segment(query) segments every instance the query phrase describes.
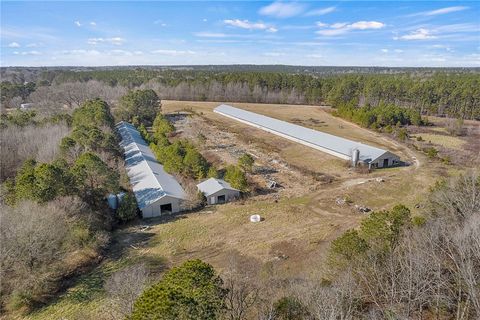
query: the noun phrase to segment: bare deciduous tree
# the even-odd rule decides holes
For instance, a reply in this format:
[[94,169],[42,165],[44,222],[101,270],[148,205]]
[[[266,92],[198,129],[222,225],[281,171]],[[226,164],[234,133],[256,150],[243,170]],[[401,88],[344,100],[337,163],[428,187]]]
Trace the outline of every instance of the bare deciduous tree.
[[224,285],[228,291],[225,298],[225,305],[226,309],[225,316],[231,320],[239,320],[246,319],[253,306],[255,305],[259,297],[260,289],[257,278],[260,267],[260,263],[256,260],[250,257],[243,256],[239,253],[235,251],[229,253],[228,258],[228,266],[223,275]]
[[144,264],[137,264],[123,269],[112,274],[105,284],[105,289],[108,295],[108,302],[106,306],[102,311],[103,317],[114,320],[119,319],[125,319],[132,312],[134,303],[148,283],[148,270]]
[[26,159],[33,158],[40,162],[48,162],[54,160],[58,154],[59,150],[59,144],[62,138],[66,136],[69,132],[69,128],[64,124],[60,124],[41,127],[35,127],[31,126],[23,127],[9,126],[0,130],[0,181],[4,181],[6,178],[14,176],[17,170]]

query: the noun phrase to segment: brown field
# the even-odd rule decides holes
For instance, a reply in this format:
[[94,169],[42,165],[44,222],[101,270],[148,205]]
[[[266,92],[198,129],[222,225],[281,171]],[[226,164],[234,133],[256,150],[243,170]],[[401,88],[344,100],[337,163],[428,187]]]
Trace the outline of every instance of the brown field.
[[[456,170],[437,161],[429,161],[422,153],[414,151],[392,140],[332,116],[321,107],[231,103],[238,107],[391,150],[411,165],[403,167],[376,170],[368,174],[357,172],[346,166],[344,161],[318,151],[234,121],[212,112],[217,103],[201,102],[163,101],[163,112],[170,115],[187,110],[195,112],[193,116],[177,116],[174,121],[179,136],[197,141],[200,132],[206,139],[199,146],[203,154],[218,167],[235,162],[244,151],[256,156],[256,169],[250,178],[255,187],[251,196],[243,200],[223,205],[206,207],[202,211],[149,221],[141,221],[116,232],[113,258],[108,258],[95,272],[79,280],[77,284],[54,303],[32,315],[31,319],[47,319],[58,318],[73,319],[79,315],[95,317],[103,302],[102,280],[89,291],[88,298],[80,301],[71,298],[99,273],[104,279],[113,270],[133,261],[146,261],[162,268],[175,265],[187,259],[199,258],[209,262],[220,272],[226,268],[229,256],[234,252],[256,259],[264,272],[262,276],[279,279],[308,278],[322,274],[322,267],[330,242],[348,229],[357,227],[364,215],[356,210],[354,205],[366,206],[373,210],[387,210],[399,202],[409,206],[415,214],[421,214],[421,203],[429,188],[436,180]],[[268,191],[264,186],[270,178],[278,181],[283,188]],[[260,214],[265,220],[256,224],[248,222],[250,214]],[[348,199],[351,204],[337,205],[337,199]],[[149,225],[148,230],[142,231],[140,225]],[[93,310],[87,315],[81,312],[86,309]]]

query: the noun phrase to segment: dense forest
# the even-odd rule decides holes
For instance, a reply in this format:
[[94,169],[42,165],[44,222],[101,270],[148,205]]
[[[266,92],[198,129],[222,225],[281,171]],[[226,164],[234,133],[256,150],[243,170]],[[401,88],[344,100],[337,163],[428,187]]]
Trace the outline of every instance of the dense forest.
[[[50,95],[69,88],[71,101],[78,90],[86,91],[85,85],[91,82],[103,84],[109,92],[115,91],[124,92],[132,88],[152,89],[164,99],[264,103],[276,103],[330,105],[336,107],[347,105],[356,107],[386,105],[390,104],[404,108],[416,110],[424,115],[436,115],[468,119],[480,119],[480,76],[475,69],[399,69],[392,72],[387,69],[342,69],[318,72],[313,69],[302,70],[286,68],[273,71],[267,68],[259,68],[255,71],[243,68],[233,71],[220,69],[196,68],[151,68],[145,68],[54,69],[37,70],[34,79],[40,92],[30,97],[25,97],[26,88],[17,88],[25,84],[20,81],[26,77],[18,76],[11,81],[2,83],[2,104],[9,105],[13,102],[38,100],[40,95]],[[75,89],[75,85],[82,85],[84,89]]]

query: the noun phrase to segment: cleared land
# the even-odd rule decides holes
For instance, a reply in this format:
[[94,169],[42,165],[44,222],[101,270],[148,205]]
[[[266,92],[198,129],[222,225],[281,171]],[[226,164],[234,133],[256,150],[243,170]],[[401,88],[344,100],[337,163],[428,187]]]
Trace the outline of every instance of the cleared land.
[[[191,258],[200,258],[212,264],[220,272],[225,269],[233,252],[258,260],[261,278],[290,279],[307,279],[322,274],[322,266],[330,242],[347,229],[356,227],[364,216],[354,205],[365,206],[375,210],[387,209],[398,203],[404,203],[417,214],[422,208],[415,208],[436,180],[449,173],[456,171],[453,166],[445,166],[438,161],[428,162],[423,153],[410,150],[396,142],[332,116],[321,107],[232,103],[234,106],[310,127],[315,129],[388,149],[400,155],[410,166],[377,170],[369,174],[363,174],[346,167],[345,161],[218,115],[211,110],[219,103],[201,102],[163,101],[163,112],[169,115],[176,125],[178,137],[188,138],[199,146],[203,154],[220,168],[236,161],[244,151],[256,156],[255,172],[250,178],[254,186],[252,196],[244,200],[223,205],[207,207],[201,211],[137,223],[116,232],[114,244],[105,262],[91,273],[79,279],[74,286],[54,303],[29,317],[33,319],[69,319],[94,317],[99,318],[98,311],[102,309],[104,295],[102,284],[112,271],[135,262],[144,261],[155,271],[161,273],[165,268]],[[249,223],[250,214],[260,214],[265,220],[258,224]],[[282,187],[271,191],[265,187],[269,180],[276,180]],[[146,229],[140,225],[149,225]]]

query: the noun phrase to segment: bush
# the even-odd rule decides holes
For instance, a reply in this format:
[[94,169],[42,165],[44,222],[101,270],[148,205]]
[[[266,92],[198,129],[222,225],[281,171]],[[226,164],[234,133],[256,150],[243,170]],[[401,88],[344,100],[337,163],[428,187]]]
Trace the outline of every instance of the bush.
[[307,318],[308,314],[307,309],[298,299],[291,297],[283,297],[277,301],[274,305],[275,315],[277,316],[276,319],[283,320],[302,320]]
[[237,166],[231,165],[226,168],[224,179],[231,184],[232,187],[244,192],[248,190],[248,184],[247,179],[245,173]]
[[424,151],[428,157],[428,158],[433,159],[437,157],[438,155],[438,150],[436,149],[437,148],[432,147],[424,149]]
[[208,178],[218,178],[219,176],[218,172],[215,167],[211,166],[210,167],[208,170],[207,175]]
[[332,257],[339,258],[343,260],[350,261],[356,257],[364,253],[368,249],[368,245],[366,241],[360,237],[356,230],[347,230],[344,234],[336,239],[332,242],[331,249]]
[[247,172],[251,172],[253,167],[254,162],[254,158],[249,154],[245,153],[240,157],[238,161],[238,165],[245,171]]
[[404,128],[400,128],[402,129],[398,129],[396,134],[399,140],[401,141],[405,141],[408,137],[408,133],[406,129]]
[[220,277],[216,275],[215,271],[212,266],[199,260],[189,260],[179,266],[172,269],[165,274],[162,280],[145,290],[140,297],[136,300],[131,317],[132,320],[155,319],[193,319],[197,320],[206,319],[216,319],[223,307],[223,299],[226,293],[222,287],[223,282]]
[[137,215],[137,210],[138,206],[134,195],[130,193],[125,194],[125,195],[121,201],[117,211],[117,215],[119,219],[123,222],[126,222],[135,219]]

